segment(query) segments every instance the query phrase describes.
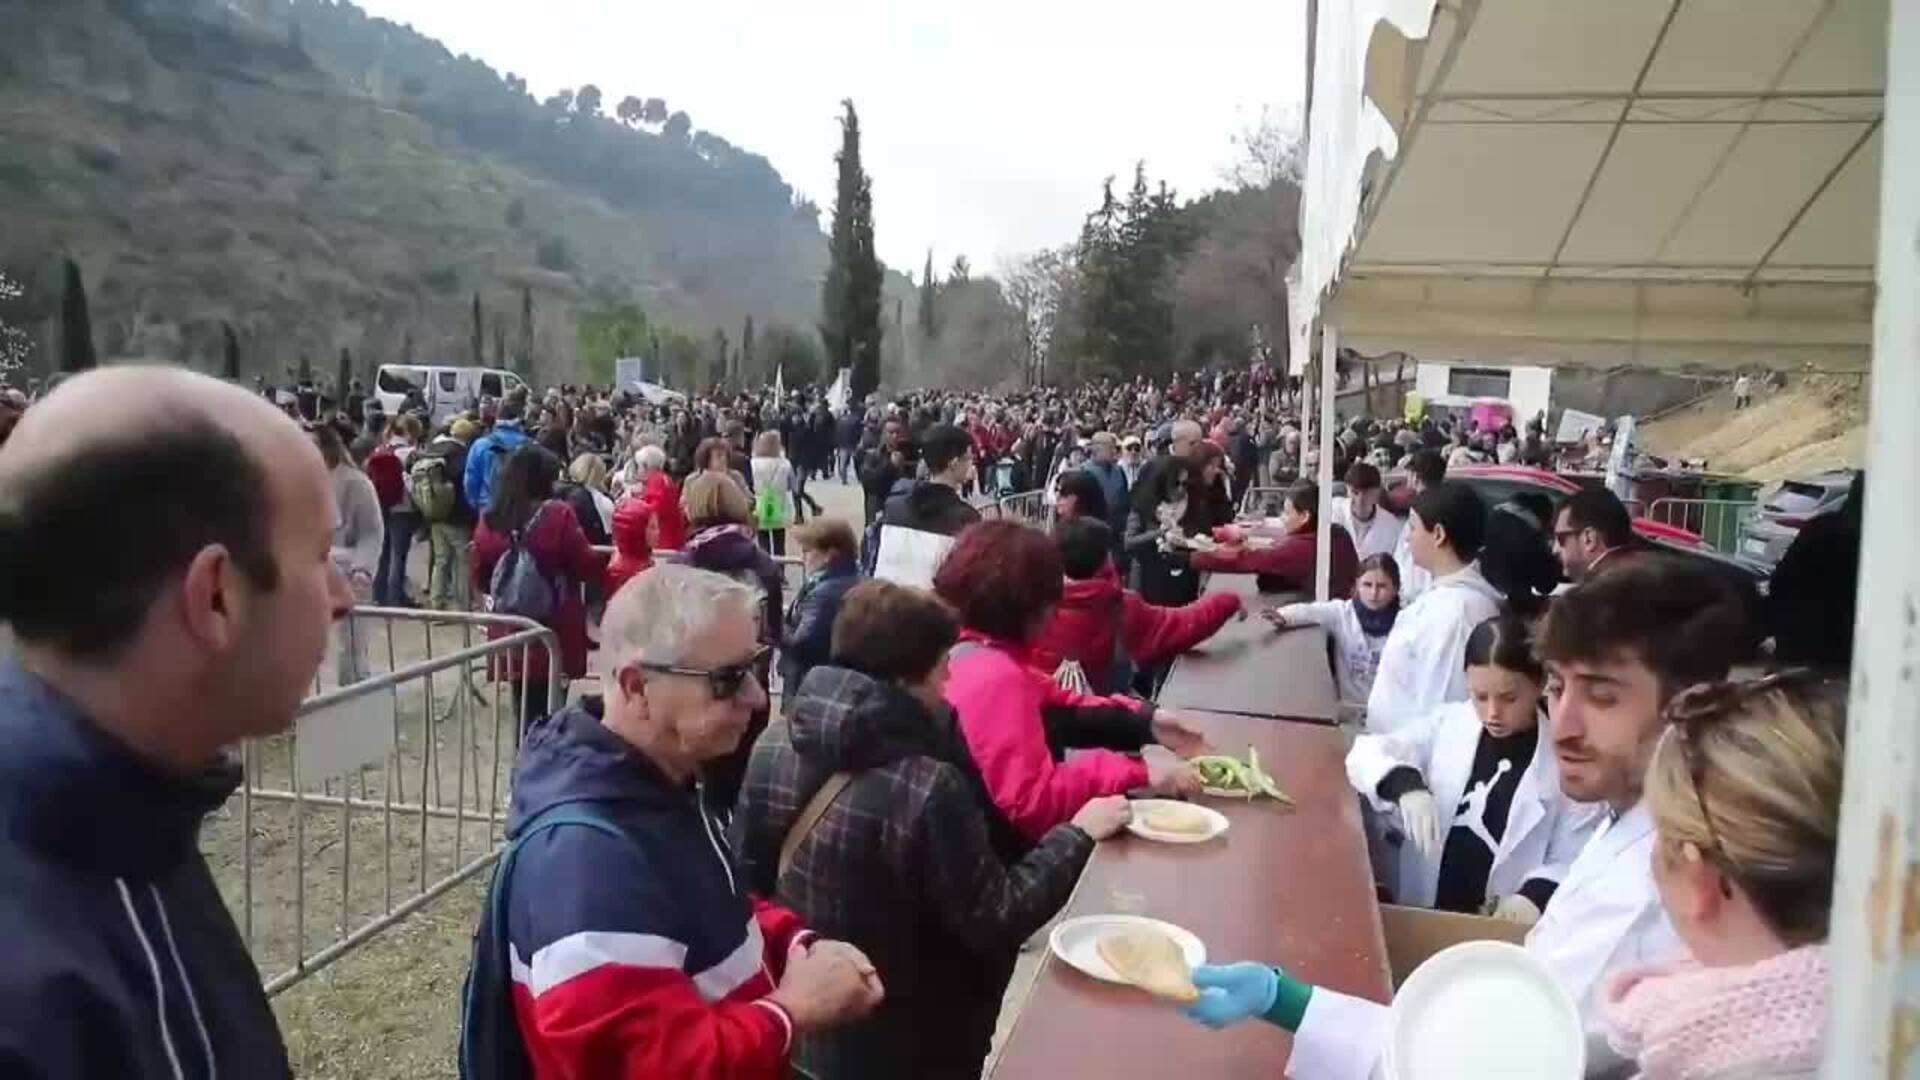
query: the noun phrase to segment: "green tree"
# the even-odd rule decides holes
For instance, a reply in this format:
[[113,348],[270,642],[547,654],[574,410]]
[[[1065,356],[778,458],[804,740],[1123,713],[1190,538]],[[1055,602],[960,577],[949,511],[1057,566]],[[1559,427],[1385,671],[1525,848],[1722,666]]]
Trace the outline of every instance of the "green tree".
[[237,382],[241,379],[241,360],[237,336],[230,322],[223,320],[221,324],[222,336],[223,376],[227,380]]
[[722,329],[716,328],[713,332],[713,359],[709,384],[720,384],[728,381],[729,342],[726,332]]
[[930,341],[938,336],[938,328],[936,309],[937,285],[933,269],[932,249],[929,248],[920,286],[919,299],[918,322],[922,339]]
[[755,329],[753,317],[749,314],[744,319],[739,355],[739,377],[744,380],[761,378],[760,370],[755,366]]
[[524,379],[530,380],[534,369],[533,358],[534,331],[533,314],[533,301],[531,296],[530,287],[523,286],[520,340],[516,366],[517,372]]
[[580,359],[594,382],[609,383],[614,379],[616,359],[645,355],[651,336],[651,329],[644,313],[636,304],[627,303],[586,312],[579,317],[576,333]]
[[669,115],[664,99],[657,97],[647,98],[643,106],[641,117],[642,122],[649,125],[659,125],[665,123]]
[[485,364],[484,346],[485,342],[483,307],[479,293],[475,292],[472,298],[470,338],[471,365],[478,367]]
[[852,400],[859,402],[877,387],[882,335],[880,312],[882,273],[875,248],[870,179],[861,165],[859,121],[851,99],[845,101],[842,121],[842,146],[836,157],[838,176],[833,224],[829,244],[830,263],[823,287],[821,337],[831,368],[851,368],[850,388]]
[[585,117],[594,118],[600,116],[603,96],[601,91],[595,84],[586,84],[579,88],[574,99],[575,112]]
[[964,254],[956,256],[950,269],[949,276],[949,281],[964,283],[971,280],[971,272],[970,263]]
[[341,408],[345,408],[346,397],[350,389],[352,374],[352,361],[350,348],[343,346],[339,351],[334,390],[335,403]]
[[683,144],[689,141],[691,133],[691,123],[689,115],[684,111],[676,111],[669,116],[665,122],[662,135],[669,141],[676,144]]
[[629,95],[621,100],[616,108],[616,117],[621,123],[630,127],[637,127],[640,123],[644,114],[644,104],[637,96]]
[[62,370],[66,372],[79,372],[95,368],[98,362],[92,335],[88,303],[79,267],[71,258],[65,261],[65,281],[62,303]]

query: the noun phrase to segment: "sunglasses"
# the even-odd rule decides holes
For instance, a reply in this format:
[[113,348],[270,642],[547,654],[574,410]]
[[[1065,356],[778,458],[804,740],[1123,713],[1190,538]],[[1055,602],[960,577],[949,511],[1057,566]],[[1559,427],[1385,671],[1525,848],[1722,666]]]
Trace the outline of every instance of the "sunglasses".
[[1729,680],[1695,685],[1678,694],[1664,709],[1665,719],[1674,727],[1707,833],[1711,853],[1724,863],[1727,857],[1704,792],[1705,762],[1698,745],[1706,730],[1734,713],[1748,700],[1774,689],[1808,680],[1817,675],[1811,668],[1791,668],[1753,679]]
[[760,646],[746,661],[714,668],[705,669],[674,665],[639,662],[636,666],[645,671],[687,677],[702,678],[706,681],[709,692],[716,701],[733,700],[743,691],[749,678],[755,677],[758,669],[773,651],[770,646]]

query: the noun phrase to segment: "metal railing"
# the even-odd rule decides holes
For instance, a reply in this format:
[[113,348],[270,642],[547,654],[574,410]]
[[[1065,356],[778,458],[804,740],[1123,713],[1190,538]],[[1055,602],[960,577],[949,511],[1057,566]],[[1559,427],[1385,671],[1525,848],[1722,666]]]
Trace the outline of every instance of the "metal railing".
[[1265,517],[1277,516],[1280,512],[1289,488],[1284,486],[1256,486],[1249,486],[1242,495],[1239,512],[1242,517],[1255,516]]
[[[532,620],[508,616],[357,607],[343,626],[340,686],[322,686],[299,707],[293,731],[247,742],[240,748],[245,778],[224,809],[210,817],[200,843],[271,996],[297,984],[488,867],[499,854],[528,683],[509,675],[539,670],[536,650],[545,651],[545,712],[561,702],[557,636]],[[384,655],[369,665],[365,654],[384,637]]]
[[1686,529],[1699,535],[1712,547],[1725,554],[1737,554],[1746,530],[1754,500],[1705,499],[1667,497],[1654,500],[1648,508],[1646,517],[1654,522]]

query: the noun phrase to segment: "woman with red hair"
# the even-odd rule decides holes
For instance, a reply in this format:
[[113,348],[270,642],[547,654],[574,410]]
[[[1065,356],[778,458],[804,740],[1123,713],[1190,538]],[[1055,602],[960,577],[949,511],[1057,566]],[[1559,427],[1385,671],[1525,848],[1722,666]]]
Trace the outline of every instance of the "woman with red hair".
[[[1204,738],[1179,717],[1132,698],[1082,695],[1064,689],[1037,667],[1033,646],[1063,594],[1063,569],[1056,546],[1044,532],[1015,522],[993,520],[975,524],[960,534],[935,575],[934,591],[960,615],[961,639],[950,654],[946,695],[996,805],[1029,842],[1071,818],[1089,799],[1147,786],[1162,794],[1194,794],[1200,789],[1197,776],[1182,758],[1208,752]],[[1061,762],[1055,761],[1055,751],[1070,747],[1098,747]],[[1124,754],[1146,747],[1141,759]]]

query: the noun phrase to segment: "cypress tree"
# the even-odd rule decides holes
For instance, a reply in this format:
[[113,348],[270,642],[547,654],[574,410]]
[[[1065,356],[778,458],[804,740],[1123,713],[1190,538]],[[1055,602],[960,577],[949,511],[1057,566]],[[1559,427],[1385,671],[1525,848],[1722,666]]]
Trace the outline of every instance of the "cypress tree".
[[338,407],[344,410],[352,378],[352,361],[349,347],[342,346],[339,352],[336,374],[334,397]]
[[821,336],[831,368],[851,368],[850,399],[861,403],[877,386],[882,333],[880,301],[882,273],[875,248],[870,179],[861,166],[859,121],[851,99],[843,101],[843,141],[836,158],[838,177],[833,225],[830,240],[830,266],[823,286]]
[[929,248],[923,274],[919,300],[919,328],[924,339],[931,340],[937,336],[936,299],[936,286],[933,267],[931,247]]
[[95,368],[98,362],[91,331],[89,309],[80,270],[72,259],[65,261],[65,285],[62,304],[62,370],[66,372],[79,372]]
[[755,347],[754,321],[751,315],[747,315],[744,320],[741,343],[739,351],[739,376],[743,381],[748,378],[758,378],[754,355]]
[[523,285],[521,335],[519,355],[518,372],[524,379],[531,379],[533,368],[533,345],[534,341],[533,318],[533,305],[530,288]]
[[222,321],[221,325],[222,333],[223,377],[230,381],[237,382],[242,378],[239,346],[236,334],[230,322]]
[[484,341],[484,318],[480,295],[476,290],[472,298],[471,325],[471,342],[470,346],[471,364],[476,367],[485,366]]

